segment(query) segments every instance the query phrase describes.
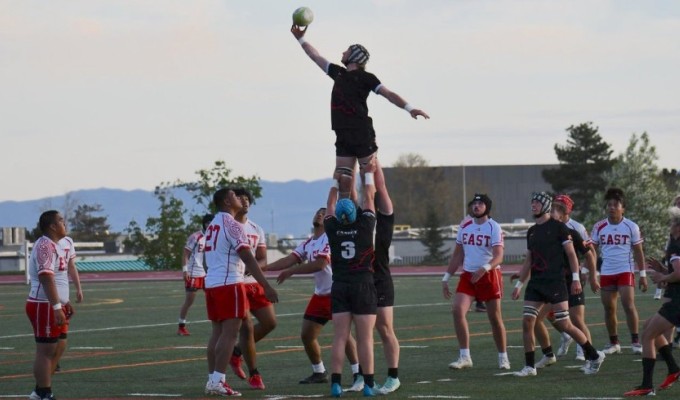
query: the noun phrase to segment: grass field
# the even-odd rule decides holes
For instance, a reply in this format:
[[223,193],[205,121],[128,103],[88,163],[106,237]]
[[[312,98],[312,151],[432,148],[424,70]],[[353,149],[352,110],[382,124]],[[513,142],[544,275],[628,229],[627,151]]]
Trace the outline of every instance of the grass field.
[[[85,285],[85,302],[77,306],[69,335],[69,347],[61,363],[63,370],[54,377],[53,386],[58,399],[85,398],[146,398],[150,397],[201,398],[206,378],[205,346],[210,325],[206,318],[203,296],[199,296],[189,315],[191,337],[175,336],[177,315],[184,296],[182,282],[153,282],[91,283]],[[395,327],[402,346],[400,369],[401,389],[389,396],[394,398],[483,399],[615,399],[641,381],[641,356],[633,356],[626,347],[623,354],[609,356],[598,375],[586,376],[576,368],[583,363],[573,361],[574,349],[554,366],[539,371],[538,377],[521,378],[498,374],[496,354],[485,313],[468,313],[471,328],[474,368],[461,371],[450,371],[446,365],[458,357],[458,349],[453,330],[449,303],[441,297],[439,277],[395,277],[397,304],[395,311]],[[298,380],[310,374],[311,368],[299,341],[299,329],[303,310],[312,291],[312,282],[308,279],[292,279],[279,287],[281,303],[276,306],[279,324],[275,331],[258,344],[258,365],[268,389],[254,392],[229,372],[227,381],[246,398],[289,398],[328,397],[329,385],[298,385]],[[0,285],[0,398],[26,397],[33,388],[32,365],[34,344],[29,323],[24,313],[24,301],[28,288],[22,285]],[[521,329],[521,302],[509,300],[510,287],[506,289],[503,305],[509,347],[508,351],[514,371],[523,367]],[[589,291],[587,314],[596,347],[602,348],[607,338],[602,322],[602,309],[598,299]],[[642,322],[656,311],[660,304],[650,293],[639,294],[637,302]],[[379,339],[376,334],[376,379],[381,383],[385,380],[386,369]],[[332,328],[329,324],[321,337],[326,367],[330,366],[329,346],[332,338]],[[670,390],[657,392],[661,398],[680,398],[680,384]],[[664,363],[658,363],[654,383],[659,384],[667,372]],[[620,335],[624,345],[628,344],[628,333],[620,311]],[[352,377],[347,365],[343,377],[343,384],[348,385]],[[554,347],[559,344],[558,334],[551,329]],[[359,398],[361,394],[345,394],[345,398]]]

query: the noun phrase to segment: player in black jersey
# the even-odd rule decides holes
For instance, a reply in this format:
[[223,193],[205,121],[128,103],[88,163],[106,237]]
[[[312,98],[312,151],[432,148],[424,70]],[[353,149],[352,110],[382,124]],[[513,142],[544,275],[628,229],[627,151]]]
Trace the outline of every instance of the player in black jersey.
[[[331,252],[331,259],[333,282],[331,291],[334,334],[332,354],[331,396],[338,397],[342,395],[341,376],[346,343],[349,337],[352,320],[356,324],[357,346],[360,364],[362,368],[365,385],[363,389],[364,395],[372,396],[377,393],[374,381],[373,346],[373,331],[376,319],[377,297],[373,277],[373,233],[376,223],[374,202],[375,190],[375,180],[374,176],[375,160],[371,160],[362,170],[362,179],[365,184],[363,192],[362,212],[357,216],[356,206],[350,198],[338,199],[338,186],[332,187],[329,192],[324,226]],[[340,181],[348,176],[339,176]]]
[[680,369],[672,354],[672,347],[664,334],[674,327],[680,325],[680,245],[676,242],[680,236],[680,209],[674,206],[671,210],[671,236],[677,240],[671,243],[668,252],[670,256],[670,264],[667,273],[656,271],[652,274],[652,280],[656,283],[666,284],[666,297],[671,300],[664,303],[656,314],[646,321],[643,328],[641,341],[642,347],[642,355],[643,377],[641,385],[623,395],[628,396],[642,396],[655,395],[654,387],[652,381],[657,351],[668,367],[668,374],[664,381],[659,387],[662,391],[669,388],[680,379]]
[[551,218],[549,212],[551,208],[552,197],[545,192],[532,194],[531,210],[536,222],[527,232],[527,254],[518,281],[511,295],[514,300],[518,299],[524,282],[528,280],[527,287],[524,298],[523,336],[525,353],[525,367],[514,375],[522,377],[537,375],[534,359],[534,348],[535,344],[534,327],[541,308],[549,304],[555,316],[555,323],[560,331],[568,333],[575,341],[583,347],[587,361],[584,370],[586,374],[596,374],[605,358],[605,353],[596,351],[583,332],[570,323],[568,304],[569,293],[564,276],[564,268],[570,268],[573,276],[571,294],[578,294],[582,292],[577,259],[569,230],[565,224]]
[[[396,106],[405,109],[415,120],[419,116],[430,119],[426,113],[408,104],[401,96],[385,87],[375,75],[366,71],[365,66],[369,59],[370,55],[366,48],[359,44],[353,44],[343,53],[341,61],[345,67],[331,63],[318,52],[304,37],[307,29],[293,24],[291,32],[300,43],[304,51],[334,82],[331,97],[331,118],[332,128],[336,134],[336,168],[346,174],[352,174],[357,159],[361,164],[365,164],[378,149],[372,122],[366,102],[368,95],[372,91],[383,96]],[[348,197],[352,187],[342,184],[350,182],[341,182],[340,193],[341,198]]]

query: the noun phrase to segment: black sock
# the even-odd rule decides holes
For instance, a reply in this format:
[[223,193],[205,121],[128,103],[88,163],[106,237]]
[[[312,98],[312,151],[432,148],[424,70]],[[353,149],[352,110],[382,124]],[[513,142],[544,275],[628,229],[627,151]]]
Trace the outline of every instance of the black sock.
[[680,371],[680,368],[676,362],[672,354],[672,348],[671,344],[668,344],[658,349],[659,354],[666,363],[668,370],[668,374],[672,374]]
[[341,384],[341,374],[333,373],[331,375],[331,383],[333,384],[338,383],[336,384]]
[[535,366],[535,355],[533,351],[529,352],[525,352],[525,365],[534,368]]
[[363,374],[365,385],[367,385],[372,388],[374,387],[374,374]]
[[398,368],[388,368],[387,376],[394,378],[392,379],[398,379]]
[[363,371],[361,365],[359,365],[359,369],[358,371],[360,372],[357,372],[361,375],[363,375]]
[[249,373],[251,377],[255,375],[259,375],[259,372],[257,368],[256,368],[249,370]]
[[653,382],[652,384],[655,361],[657,361],[653,358],[642,358],[643,370],[643,378],[641,388],[648,389],[653,387]]
[[240,357],[242,354],[241,350],[237,345],[233,347],[235,348],[234,349],[232,355],[236,357]]
[[596,360],[600,357],[597,351],[588,340],[585,343],[580,346],[584,349],[584,354],[586,359],[591,361]]
[[637,333],[633,334],[631,334],[631,342],[634,343],[639,343],[639,334]]
[[42,398],[48,397],[51,393],[51,387],[40,387],[36,386],[35,390],[37,395]]
[[619,342],[618,335],[612,335],[614,336],[610,336],[610,343],[613,344],[619,344]]
[[546,356],[549,357],[553,357],[554,355],[553,351],[552,346],[545,347],[547,348],[542,349],[542,353]]
[[186,325],[186,323],[179,323],[179,328],[184,328]]

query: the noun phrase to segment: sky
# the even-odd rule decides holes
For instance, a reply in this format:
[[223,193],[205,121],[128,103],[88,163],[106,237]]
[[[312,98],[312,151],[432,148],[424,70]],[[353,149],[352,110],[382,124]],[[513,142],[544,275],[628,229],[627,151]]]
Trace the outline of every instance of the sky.
[[229,1],[225,0],[1,0],[0,5],[0,161],[2,165],[0,201],[37,199],[89,188],[152,189],[161,182],[196,179],[195,171],[211,167],[216,160],[225,160],[234,175],[255,176],[268,181],[313,180],[331,177],[335,159],[329,107],[332,81],[306,56],[290,32],[291,14],[298,6],[309,6],[316,16],[305,37],[328,60],[338,63],[349,44],[362,43],[372,55],[367,67],[384,85],[430,115],[430,120],[415,119],[374,93],[368,98],[382,163],[388,166],[404,153],[419,153],[433,165],[545,164],[557,162],[553,145],[566,143],[568,126],[592,121],[617,154],[624,151],[632,134],[648,133],[657,150],[660,168],[676,168],[680,115],[680,1],[593,0],[549,1],[503,0],[304,0]]

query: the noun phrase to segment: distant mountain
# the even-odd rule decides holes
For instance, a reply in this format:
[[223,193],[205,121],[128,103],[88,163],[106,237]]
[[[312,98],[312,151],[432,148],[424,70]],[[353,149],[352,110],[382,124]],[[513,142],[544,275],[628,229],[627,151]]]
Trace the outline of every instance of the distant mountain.
[[[77,204],[101,204],[113,232],[122,232],[131,220],[135,220],[143,226],[148,217],[158,215],[159,201],[153,196],[153,191],[101,188],[73,191],[66,195],[26,201],[8,201],[0,202],[0,227],[25,227],[29,229],[35,227],[40,213],[45,210],[52,209],[62,210],[67,200]],[[287,182],[277,182],[261,181],[263,197],[257,200],[251,209],[249,217],[260,225],[267,232],[275,233],[281,237],[285,235],[292,235],[296,237],[306,236],[310,231],[313,214],[320,207],[325,206],[331,179],[308,181],[295,180]],[[202,213],[206,210],[196,209],[193,199],[187,193],[182,193],[177,196],[184,201],[185,207],[198,213]]]

